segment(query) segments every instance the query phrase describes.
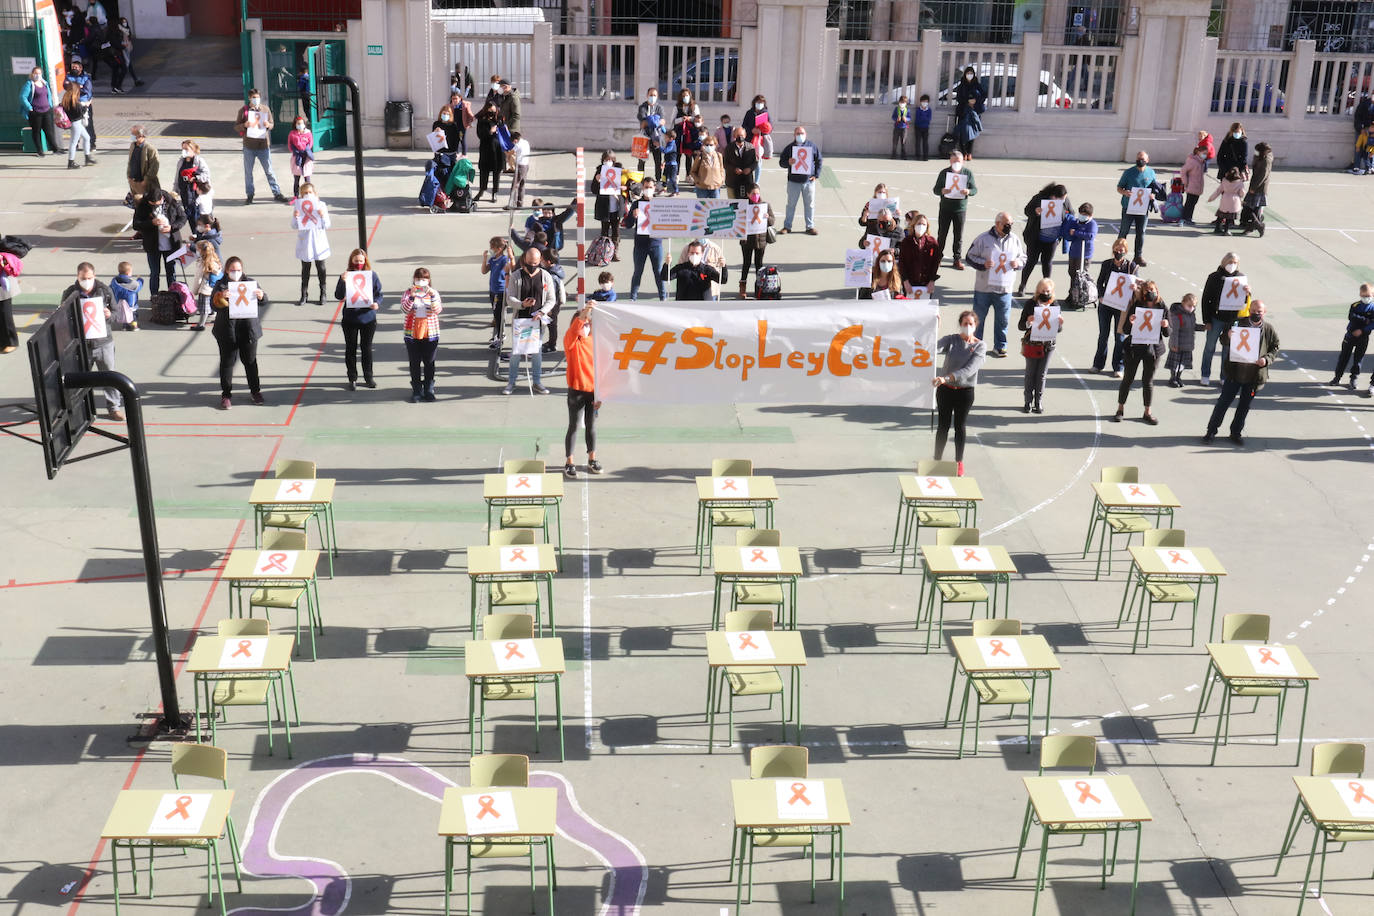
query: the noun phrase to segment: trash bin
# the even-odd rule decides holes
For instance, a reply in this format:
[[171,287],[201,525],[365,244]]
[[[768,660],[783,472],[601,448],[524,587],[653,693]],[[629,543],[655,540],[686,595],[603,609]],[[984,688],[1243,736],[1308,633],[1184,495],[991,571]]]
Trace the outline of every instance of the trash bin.
[[384,123],[388,149],[410,149],[412,145],[412,132],[413,106],[407,101],[387,101],[384,111]]

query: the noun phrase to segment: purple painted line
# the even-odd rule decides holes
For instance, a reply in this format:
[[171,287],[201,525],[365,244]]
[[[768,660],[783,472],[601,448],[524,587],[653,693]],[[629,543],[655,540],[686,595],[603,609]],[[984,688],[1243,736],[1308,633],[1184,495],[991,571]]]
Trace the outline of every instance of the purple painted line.
[[556,823],[561,835],[595,854],[611,871],[610,891],[600,911],[601,916],[637,916],[647,886],[648,868],[640,852],[625,839],[603,827],[584,813],[578,805],[571,785],[563,776],[545,771],[531,772],[529,782],[531,786],[556,788],[558,795]]

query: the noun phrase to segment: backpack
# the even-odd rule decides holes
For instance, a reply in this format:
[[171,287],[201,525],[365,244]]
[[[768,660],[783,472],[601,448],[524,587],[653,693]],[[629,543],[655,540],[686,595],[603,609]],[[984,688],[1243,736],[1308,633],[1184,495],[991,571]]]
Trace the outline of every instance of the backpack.
[[23,264],[21,258],[8,251],[0,250],[0,275],[15,277],[21,276],[23,271]]
[[469,188],[465,188],[456,189],[452,198],[451,211],[459,213],[473,213],[476,209],[476,202]]
[[612,240],[607,236],[600,236],[591,243],[586,252],[585,260],[588,267],[605,267],[610,263],[615,251],[615,246]]
[[937,147],[937,153],[942,158],[947,158],[955,151],[957,144],[957,139],[954,133],[946,131],[940,138]]
[[782,291],[780,276],[777,268],[773,266],[761,267],[757,272],[755,288],[755,298],[759,300],[780,300]]
[[180,297],[169,289],[157,293],[152,296],[150,307],[150,318],[155,324],[164,325],[170,325],[175,324],[181,309]]
[[1171,224],[1177,224],[1182,220],[1184,209],[1184,198],[1182,192],[1170,192],[1160,210],[1162,223]]
[[31,251],[32,247],[30,243],[18,236],[10,235],[0,235],[0,252],[11,254],[18,258],[22,259]]
[[198,307],[190,293],[189,289],[185,283],[177,281],[169,284],[168,292],[178,297],[178,306],[182,314],[188,316],[195,315],[199,311]]
[[437,177],[435,163],[431,161],[426,168],[425,177],[418,198],[420,206],[433,209],[435,205],[435,200],[440,188],[440,183]]
[[1097,304],[1097,291],[1096,286],[1088,269],[1081,267],[1072,277],[1066,308],[1070,310],[1084,310]]

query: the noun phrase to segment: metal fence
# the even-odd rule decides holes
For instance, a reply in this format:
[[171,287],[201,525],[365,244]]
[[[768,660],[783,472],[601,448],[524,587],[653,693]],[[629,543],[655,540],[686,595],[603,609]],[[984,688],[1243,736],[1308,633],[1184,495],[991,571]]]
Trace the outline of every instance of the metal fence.
[[1083,50],[1078,48],[1045,47],[1042,54],[1040,85],[1036,106],[1039,110],[1081,110],[1114,111],[1120,52],[1114,49]]
[[264,32],[279,31],[346,31],[348,21],[361,18],[361,0],[243,0],[241,9],[245,19],[262,19],[262,28]]
[[[1019,43],[1024,32],[1043,33],[1048,43],[1077,46],[1118,46],[1129,15],[1122,0],[1098,0],[1092,3],[1069,3],[1063,6],[1011,0],[830,0],[827,9],[827,24],[839,30],[841,41],[874,41],[917,42],[925,29],[940,29],[943,41],[1003,44]],[[1062,10],[1063,20],[1045,18],[1046,12]]]
[[635,98],[634,81],[636,70],[637,40],[624,38],[560,36],[553,41],[554,67],[554,100],[601,100],[610,101]]
[[918,85],[920,74],[919,66],[921,45],[913,43],[884,43],[868,41],[840,41],[836,97],[836,105],[882,105],[895,104],[902,95],[906,95],[914,109],[922,90]]
[[1283,114],[1287,103],[1290,62],[1288,55],[1282,54],[1235,51],[1218,51],[1211,96],[1210,111],[1215,113],[1256,114]]
[[1307,113],[1350,117],[1362,94],[1374,93],[1374,56],[1317,54],[1314,63]]
[[685,88],[691,92],[695,100],[701,103],[737,102],[737,90],[740,44],[738,40],[698,41],[659,38],[658,47],[658,88],[667,101],[672,101]]

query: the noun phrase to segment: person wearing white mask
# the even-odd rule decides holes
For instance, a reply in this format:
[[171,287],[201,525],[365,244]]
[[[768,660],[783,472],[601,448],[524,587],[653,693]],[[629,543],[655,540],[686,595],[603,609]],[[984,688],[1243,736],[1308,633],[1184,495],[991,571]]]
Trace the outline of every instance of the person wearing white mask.
[[1267,382],[1269,368],[1280,356],[1280,341],[1276,329],[1265,320],[1266,308],[1263,302],[1257,299],[1250,304],[1249,314],[1236,324],[1251,331],[1250,337],[1259,338],[1251,344],[1257,351],[1256,362],[1241,362],[1227,361],[1226,366],[1226,380],[1222,386],[1202,440],[1205,445],[1213,441],[1233,400],[1240,396],[1230,427],[1230,441],[1238,446],[1244,446],[1243,430],[1251,404],[1259,388]]
[[1374,286],[1366,282],[1359,287],[1359,298],[1349,306],[1346,328],[1333,376],[1328,385],[1339,386],[1346,367],[1350,366],[1349,389],[1356,390],[1362,360],[1367,350],[1369,335],[1374,329]]
[[670,272],[670,279],[676,280],[675,301],[706,301],[711,299],[711,284],[721,282],[720,272],[704,260],[703,247],[699,241],[693,239],[686,248],[686,259],[674,265]]
[[548,316],[557,303],[557,294],[554,288],[555,281],[541,265],[541,256],[539,250],[531,246],[522,253],[520,266],[507,281],[506,303],[513,315],[508,380],[501,394],[510,395],[515,391],[522,356],[529,359],[533,393],[543,395],[549,391],[542,383],[542,328],[549,323]]
[[[636,118],[643,135],[648,138],[649,150],[655,165],[655,181],[661,181],[663,168],[663,155],[660,144],[661,138],[666,129],[663,109],[659,102],[659,90],[651,88],[646,93],[645,101],[638,106]],[[637,169],[643,172],[646,160],[640,159],[637,163]]]
[[603,469],[596,457],[595,421],[599,404],[595,395],[594,350],[591,337],[591,316],[594,304],[590,302],[584,308],[578,311],[566,331],[563,343],[567,362],[566,368],[568,425],[565,437],[565,454],[564,477],[576,480],[577,472],[573,459],[573,446],[580,414],[583,423],[588,462],[587,467],[589,472],[596,475],[603,473]]
[[790,234],[799,198],[804,202],[805,232],[809,235],[818,235],[814,224],[815,216],[815,185],[822,168],[822,157],[819,148],[812,142],[808,141],[805,126],[798,125],[794,130],[794,140],[782,150],[779,160],[781,166],[788,170],[787,203],[783,226],[779,234]]
[[240,109],[235,122],[235,130],[242,137],[246,203],[252,204],[255,196],[254,173],[255,164],[260,164],[276,201],[280,203],[289,203],[288,199],[282,193],[272,165],[270,146],[270,136],[274,123],[271,112],[262,106],[260,93],[255,89],[249,89],[247,104]]
[[657,290],[659,301],[666,301],[666,290],[663,271],[664,259],[662,240],[651,236],[648,231],[646,223],[642,229],[638,219],[638,208],[653,198],[655,189],[652,181],[645,180],[639,199],[631,202],[625,218],[626,225],[635,227],[633,258],[633,269],[630,291],[630,301],[636,301],[642,277],[647,264]]
[[263,288],[257,287],[254,292],[258,308],[251,318],[230,318],[229,284],[256,282],[244,270],[240,257],[231,257],[225,263],[225,275],[214,285],[210,303],[216,312],[212,333],[218,346],[220,359],[221,409],[231,410],[233,368],[236,359],[243,364],[253,403],[259,405],[264,404],[256,355],[257,343],[262,335],[260,310],[270,304]]
[[[113,294],[107,285],[96,278],[94,266],[90,263],[84,262],[78,266],[75,282],[62,293],[62,307],[75,306],[83,324],[83,329],[88,322],[94,322],[97,327],[103,323],[104,335],[99,337],[86,337],[93,369],[100,371],[116,371],[115,348],[112,332],[114,301]],[[103,393],[110,420],[120,421],[124,419],[122,395],[117,389],[106,388]],[[96,304],[91,309],[103,311],[103,322],[98,315],[87,314],[85,300],[95,300]]]
[[1200,383],[1205,386],[1210,385],[1212,361],[1219,341],[1222,349],[1222,380],[1225,380],[1225,362],[1227,358],[1228,333],[1231,326],[1249,303],[1250,289],[1248,284],[1243,287],[1244,301],[1241,307],[1222,308],[1223,293],[1228,280],[1240,275],[1238,255],[1234,252],[1227,252],[1223,256],[1218,268],[1209,275],[1204,283],[1201,300],[1203,329],[1206,334],[1200,369]]
[[421,267],[414,270],[411,284],[402,295],[401,304],[404,320],[403,333],[409,364],[412,393],[408,399],[410,403],[435,402],[435,365],[439,335],[439,316],[443,311],[442,300],[437,290],[433,288],[431,273],[427,268]]
[[[743,116],[742,123],[748,142],[756,147],[759,161],[772,158],[774,148],[771,136],[773,128],[765,97],[761,94],[754,96],[750,107]],[[760,172],[756,171],[754,177],[755,184],[759,180]]]
[[938,419],[934,453],[935,460],[942,460],[949,433],[953,427],[957,476],[964,476],[963,460],[966,440],[966,420],[973,404],[978,372],[985,360],[985,344],[976,335],[979,319],[976,313],[969,309],[960,313],[958,320],[959,332],[938,338],[936,352],[945,354],[945,360],[939,374],[933,378]]
[[913,159],[921,161],[929,161],[929,132],[933,117],[929,95],[923,94],[920,98],[917,108],[913,114]]
[[296,258],[301,262],[301,290],[297,306],[306,305],[311,265],[313,261],[317,275],[319,295],[315,305],[322,306],[325,300],[326,262],[331,253],[327,232],[331,225],[328,207],[317,195],[313,182],[307,181],[299,187],[300,196],[293,205],[291,227],[297,231]]
[[68,152],[59,143],[54,120],[54,110],[58,102],[58,94],[46,81],[41,68],[35,66],[30,72],[29,80],[22,87],[20,99],[22,112],[28,120],[36,153],[39,158],[45,155],[43,141],[46,137],[48,150],[60,153]]

